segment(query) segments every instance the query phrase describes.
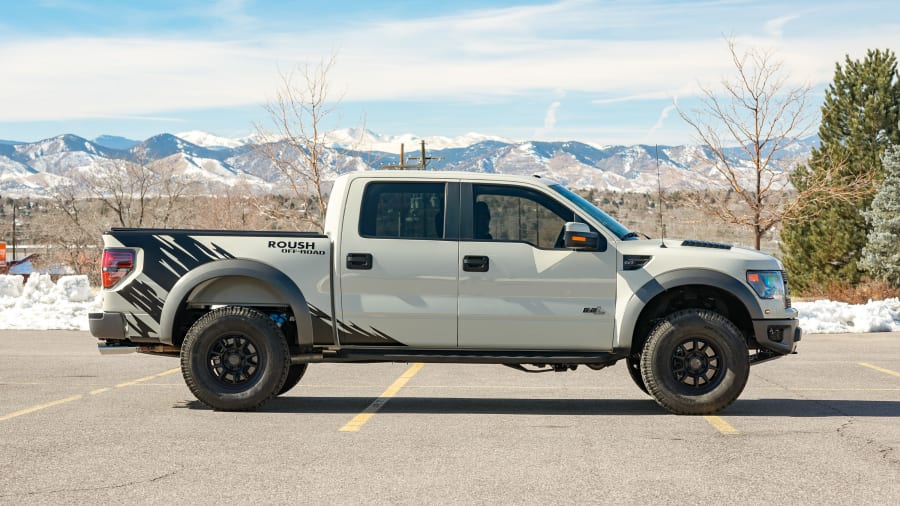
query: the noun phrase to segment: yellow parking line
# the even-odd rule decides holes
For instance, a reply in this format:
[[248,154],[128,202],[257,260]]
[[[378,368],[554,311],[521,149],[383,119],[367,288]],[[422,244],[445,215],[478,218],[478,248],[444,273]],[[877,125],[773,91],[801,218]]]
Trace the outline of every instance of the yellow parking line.
[[[13,418],[32,413],[58,405],[82,399],[85,395],[78,394],[66,398],[35,406],[4,415],[0,415],[0,421],[8,420]],[[134,385],[180,371],[180,368],[175,368],[154,375],[115,385],[116,389]],[[88,395],[97,395],[112,390],[112,387],[105,387],[96,389],[88,392]]]
[[115,385],[116,388],[121,388],[135,385],[136,384],[148,381],[170,374],[180,371],[180,368],[176,368],[169,370],[153,375],[141,378],[127,382]]
[[384,406],[391,398],[395,396],[404,385],[423,367],[424,363],[415,363],[362,412],[357,415],[340,429],[340,431],[349,432],[356,432]]
[[900,377],[900,372],[898,372],[883,368],[870,364],[862,362],[857,363],[862,366],[890,375],[897,376],[895,377]]
[[0,421],[8,420],[20,416],[32,413],[55,406],[81,399],[83,396],[79,394],[55,401],[13,412],[7,415],[0,416]]
[[714,427],[721,433],[725,435],[733,435],[738,434],[738,431],[723,419],[718,416],[704,416],[704,419]]

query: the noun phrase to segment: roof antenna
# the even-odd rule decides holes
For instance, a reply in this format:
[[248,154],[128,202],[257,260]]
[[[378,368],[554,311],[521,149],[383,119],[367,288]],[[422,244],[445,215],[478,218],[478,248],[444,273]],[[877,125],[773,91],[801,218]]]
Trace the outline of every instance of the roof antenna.
[[665,241],[666,226],[664,221],[661,182],[658,144],[655,146],[656,162],[658,186],[658,199],[659,219],[659,223],[661,235],[661,248],[667,248]]

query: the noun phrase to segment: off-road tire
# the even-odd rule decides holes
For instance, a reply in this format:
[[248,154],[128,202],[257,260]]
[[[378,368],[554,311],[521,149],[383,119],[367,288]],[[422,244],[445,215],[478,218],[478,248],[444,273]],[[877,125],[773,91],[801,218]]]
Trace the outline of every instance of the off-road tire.
[[281,388],[277,394],[279,396],[287,392],[296,386],[300,381],[306,372],[308,364],[304,363],[299,364],[294,364],[290,366],[288,374],[283,386]]
[[254,410],[279,393],[287,378],[290,368],[290,352],[284,335],[275,323],[266,315],[253,309],[241,307],[225,307],[211,311],[202,317],[189,329],[181,349],[181,368],[186,384],[197,399],[217,410],[228,411],[243,411]]
[[631,378],[634,382],[645,394],[649,394],[649,393],[642,377],[640,367],[640,355],[629,355],[626,359],[626,367]]
[[650,332],[642,353],[640,368],[643,380],[650,394],[659,405],[676,414],[699,415],[716,413],[733,403],[743,391],[749,375],[749,355],[745,339],[732,322],[716,312],[700,309],[687,309],[668,315]]

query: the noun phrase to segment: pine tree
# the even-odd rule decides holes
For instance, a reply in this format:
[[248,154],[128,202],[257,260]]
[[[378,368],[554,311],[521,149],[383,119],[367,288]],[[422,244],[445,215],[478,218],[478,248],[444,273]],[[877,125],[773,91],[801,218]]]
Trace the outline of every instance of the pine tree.
[[[889,144],[900,144],[900,82],[895,55],[889,50],[869,50],[864,61],[852,60],[847,55],[843,66],[837,63],[833,82],[826,91],[825,102],[821,110],[822,118],[819,130],[820,146],[812,152],[808,166],[799,168],[790,180],[798,191],[803,192],[817,176],[839,167],[838,176],[845,178],[868,176],[876,185],[884,178],[881,157]],[[791,275],[793,285],[801,290],[833,283],[857,284],[861,275],[857,264],[866,243],[868,228],[862,212],[871,206],[875,185],[870,193],[854,202],[830,201],[808,209],[805,214],[785,223],[781,236],[785,265]]]
[[900,227],[900,146],[895,146],[887,150],[882,160],[884,171],[884,180],[872,202],[871,209],[864,214],[870,230],[859,267],[875,278],[885,281],[895,288],[900,288]]

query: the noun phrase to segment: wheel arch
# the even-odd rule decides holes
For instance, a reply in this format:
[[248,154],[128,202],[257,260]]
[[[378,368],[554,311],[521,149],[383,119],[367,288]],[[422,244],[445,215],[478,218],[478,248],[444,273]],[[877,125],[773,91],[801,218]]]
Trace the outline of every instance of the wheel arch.
[[270,304],[279,303],[290,307],[296,321],[299,345],[313,345],[313,330],[312,321],[305,297],[297,285],[283,272],[267,264],[258,261],[246,259],[224,259],[204,264],[192,270],[177,281],[167,296],[161,313],[160,324],[160,339],[162,343],[173,344],[184,337],[176,335],[175,328],[178,321],[185,314],[187,303],[202,298],[204,303],[217,304],[236,304],[244,301],[255,300]]
[[684,269],[661,274],[638,289],[626,304],[615,346],[616,351],[625,354],[639,353],[643,346],[644,341],[654,321],[672,312],[689,307],[712,309],[729,319],[747,336],[753,336],[752,320],[763,318],[762,310],[756,298],[749,288],[735,278],[717,271],[702,269]]

